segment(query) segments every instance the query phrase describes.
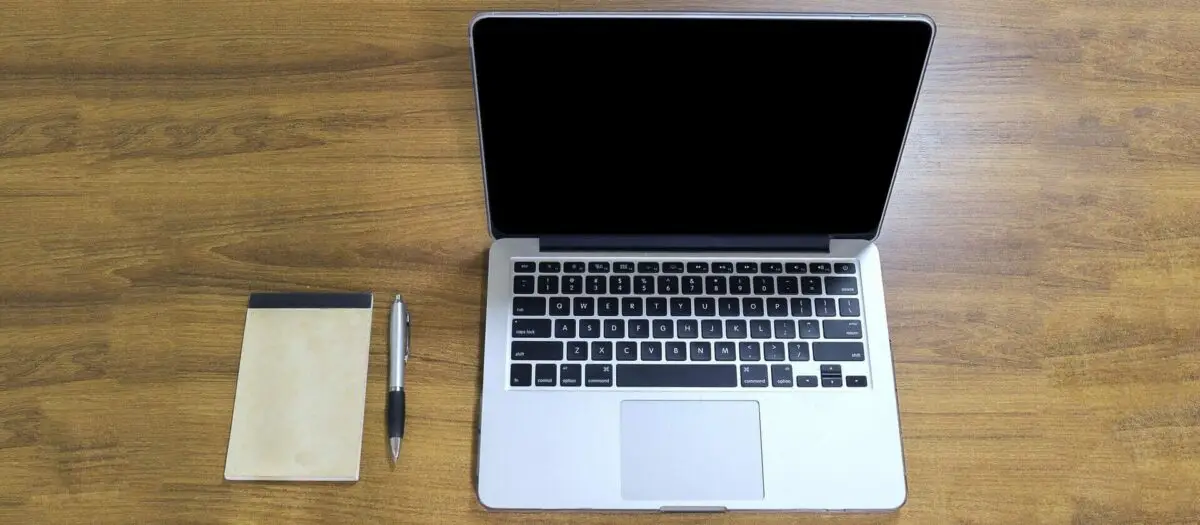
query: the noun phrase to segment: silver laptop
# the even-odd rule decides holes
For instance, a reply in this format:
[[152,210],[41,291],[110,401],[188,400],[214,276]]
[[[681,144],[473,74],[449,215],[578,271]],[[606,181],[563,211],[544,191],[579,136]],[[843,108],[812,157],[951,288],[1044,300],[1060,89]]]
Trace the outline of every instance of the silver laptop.
[[931,19],[917,15],[837,15],[488,13],[473,19],[470,36],[490,233],[495,240],[489,254],[477,496],[492,509],[712,510],[887,510],[906,501],[906,481],[879,252],[873,242],[879,232],[935,31]]

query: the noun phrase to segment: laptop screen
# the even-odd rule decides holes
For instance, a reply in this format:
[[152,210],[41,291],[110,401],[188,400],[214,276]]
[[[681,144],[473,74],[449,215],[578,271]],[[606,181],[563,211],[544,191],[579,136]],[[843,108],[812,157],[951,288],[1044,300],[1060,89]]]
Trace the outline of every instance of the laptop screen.
[[496,236],[584,235],[782,235],[823,234],[872,238],[879,228],[933,35],[933,26],[922,19],[854,19],[558,16],[482,17],[472,28],[473,61],[490,220]]

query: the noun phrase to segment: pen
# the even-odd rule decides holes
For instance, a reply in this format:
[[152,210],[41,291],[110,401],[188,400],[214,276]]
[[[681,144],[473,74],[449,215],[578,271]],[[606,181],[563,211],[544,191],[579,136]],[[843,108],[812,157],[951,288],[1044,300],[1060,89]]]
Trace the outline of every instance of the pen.
[[404,367],[410,354],[409,337],[410,320],[405,303],[400,295],[396,295],[391,312],[389,332],[389,368],[387,410],[387,423],[389,442],[393,464],[397,461],[404,432],[405,420]]

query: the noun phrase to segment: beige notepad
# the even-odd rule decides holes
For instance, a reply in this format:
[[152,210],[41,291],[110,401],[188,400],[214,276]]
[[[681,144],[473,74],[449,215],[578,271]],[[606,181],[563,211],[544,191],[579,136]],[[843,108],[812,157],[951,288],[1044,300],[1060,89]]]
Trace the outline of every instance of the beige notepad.
[[354,481],[359,477],[367,378],[372,299],[370,293],[294,293],[270,294],[254,293],[249,299],[224,476],[229,480]]

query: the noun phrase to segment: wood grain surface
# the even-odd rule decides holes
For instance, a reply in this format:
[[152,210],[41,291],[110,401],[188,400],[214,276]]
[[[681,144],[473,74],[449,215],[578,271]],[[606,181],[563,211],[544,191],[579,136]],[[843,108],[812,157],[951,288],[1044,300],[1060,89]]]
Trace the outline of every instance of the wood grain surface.
[[[791,523],[808,520],[875,523],[1200,523],[1200,14],[1194,1],[932,0],[910,2],[512,2],[409,0],[0,1],[0,523],[208,523],[693,522]],[[881,240],[911,496],[901,512],[874,516],[658,516],[488,514],[475,501],[473,468],[486,234],[465,26],[475,11],[489,9],[643,9],[692,9],[924,12],[939,22],[938,38]],[[383,436],[386,308],[376,308],[361,481],[356,484],[232,484],[222,480],[247,294],[251,290],[399,290],[412,302],[414,358],[409,368],[410,418],[402,468],[389,468]]]

